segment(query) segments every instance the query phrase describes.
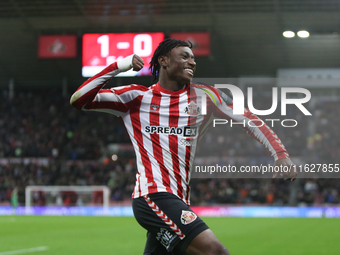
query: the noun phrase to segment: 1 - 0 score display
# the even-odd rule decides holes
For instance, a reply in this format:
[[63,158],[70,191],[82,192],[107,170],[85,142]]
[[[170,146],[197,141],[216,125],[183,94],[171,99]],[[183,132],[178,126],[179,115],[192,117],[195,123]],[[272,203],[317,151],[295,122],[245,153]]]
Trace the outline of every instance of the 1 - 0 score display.
[[132,54],[138,54],[145,62],[143,69],[138,72],[135,72],[131,70],[127,72],[119,74],[121,76],[151,75],[148,69],[154,50],[156,49],[160,42],[164,40],[164,33],[111,33],[107,34],[83,34],[83,46],[82,73],[83,77],[90,77],[96,74],[110,64],[118,60],[126,57]]

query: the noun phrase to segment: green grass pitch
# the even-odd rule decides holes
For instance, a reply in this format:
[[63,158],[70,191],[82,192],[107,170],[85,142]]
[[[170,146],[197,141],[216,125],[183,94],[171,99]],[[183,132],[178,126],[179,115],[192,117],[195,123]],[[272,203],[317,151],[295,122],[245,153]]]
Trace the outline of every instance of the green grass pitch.
[[[145,241],[145,231],[138,224],[133,217],[81,217],[71,216],[67,217],[53,216],[0,216],[0,255],[6,252],[39,247],[49,247],[44,251],[36,251],[28,254],[55,255],[68,254],[93,255],[119,254],[118,255],[142,254]],[[232,255],[243,255],[256,254],[261,255],[288,254],[301,255],[340,254],[340,219],[332,219],[322,218],[318,219],[290,218],[203,218],[219,239],[229,250]]]

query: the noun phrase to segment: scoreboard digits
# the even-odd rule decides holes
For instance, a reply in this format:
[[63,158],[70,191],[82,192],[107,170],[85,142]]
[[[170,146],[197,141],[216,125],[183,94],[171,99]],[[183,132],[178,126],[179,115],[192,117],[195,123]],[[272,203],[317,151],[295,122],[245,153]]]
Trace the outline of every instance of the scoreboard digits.
[[119,75],[124,76],[149,75],[148,65],[152,57],[153,52],[156,49],[160,42],[164,40],[164,33],[111,33],[109,34],[85,34],[83,37],[83,64],[82,71],[83,77],[90,77],[101,71],[103,69],[108,65],[116,61],[132,54],[137,54],[144,60],[145,64],[142,70],[138,72],[128,71]]

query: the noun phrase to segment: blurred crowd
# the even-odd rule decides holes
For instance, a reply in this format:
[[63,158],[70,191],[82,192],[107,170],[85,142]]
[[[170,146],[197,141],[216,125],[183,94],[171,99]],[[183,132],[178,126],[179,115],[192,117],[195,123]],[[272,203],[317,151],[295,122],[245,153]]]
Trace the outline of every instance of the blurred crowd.
[[107,144],[113,142],[128,142],[129,140],[122,123],[119,119],[111,115],[96,114],[91,112],[85,113],[77,110],[70,106],[69,100],[69,96],[63,96],[59,90],[27,91],[19,90],[11,100],[5,91],[1,96],[0,108],[2,112],[0,120],[0,135],[1,139],[0,148],[0,157],[49,157],[67,159],[98,159],[101,155],[103,147]]
[[[69,105],[69,96],[57,89],[47,90],[41,89],[19,90],[12,96],[3,89],[0,100],[1,115],[0,121],[0,203],[10,202],[12,190],[17,187],[19,204],[24,204],[25,196],[25,186],[30,185],[107,185],[111,191],[111,201],[127,201],[131,196],[135,182],[136,166],[134,158],[118,155],[118,161],[112,161],[107,148],[110,143],[131,143],[121,120],[109,114],[77,111]],[[300,179],[296,182],[287,182],[280,179],[260,179],[194,178],[191,182],[191,201],[193,205],[230,204],[307,205],[338,204],[339,200],[340,182],[336,179]],[[319,100],[314,106],[313,117],[306,117],[295,107],[288,108],[287,119],[297,119],[298,125],[293,128],[285,128],[277,121],[272,128],[279,136],[293,159],[301,159],[309,163],[337,163],[340,147],[340,138],[336,128],[340,125],[339,115],[340,115],[339,101]],[[268,151],[254,139],[249,136],[238,126],[222,125],[206,133],[202,139],[197,151],[198,158],[211,156],[248,159],[247,164],[273,163]],[[283,119],[276,112],[266,119]],[[28,158],[33,159],[46,159],[41,161],[24,161]],[[17,161],[5,159],[23,159]],[[261,109],[261,104],[256,107]],[[265,122],[270,126],[270,122]]]

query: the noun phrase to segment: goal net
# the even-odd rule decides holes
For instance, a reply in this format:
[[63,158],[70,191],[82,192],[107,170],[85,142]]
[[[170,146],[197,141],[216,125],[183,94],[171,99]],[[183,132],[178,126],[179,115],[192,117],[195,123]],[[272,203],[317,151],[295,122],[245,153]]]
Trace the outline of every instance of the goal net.
[[33,206],[96,206],[103,206],[104,208],[108,208],[109,204],[110,189],[105,186],[27,186],[25,190],[25,205],[27,209]]

